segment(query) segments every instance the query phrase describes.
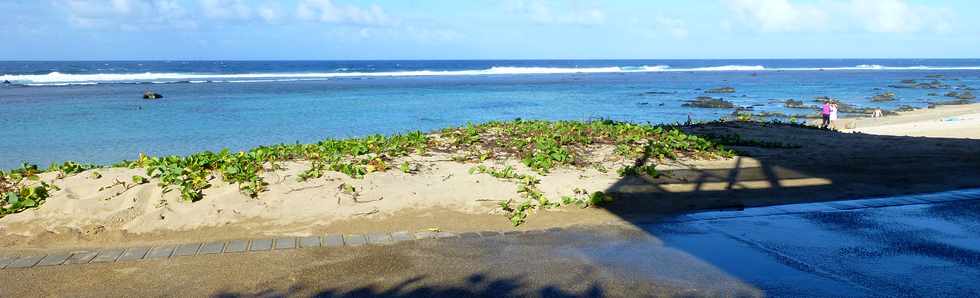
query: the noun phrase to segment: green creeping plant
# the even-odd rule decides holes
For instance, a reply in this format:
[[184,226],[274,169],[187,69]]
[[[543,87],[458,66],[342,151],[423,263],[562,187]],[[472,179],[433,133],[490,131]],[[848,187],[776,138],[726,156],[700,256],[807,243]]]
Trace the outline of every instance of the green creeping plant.
[[[373,135],[360,138],[328,139],[312,144],[281,144],[257,147],[248,151],[234,152],[227,150],[216,152],[205,151],[184,156],[149,156],[141,153],[136,160],[116,162],[112,167],[143,168],[146,176],[133,177],[133,183],[140,184],[156,179],[165,192],[178,191],[182,199],[193,202],[204,199],[204,192],[215,178],[238,185],[242,195],[257,198],[268,189],[268,184],[262,177],[263,172],[279,170],[283,162],[304,160],[310,162],[310,167],[298,175],[300,180],[317,179],[329,172],[339,172],[357,180],[373,172],[385,171],[395,159],[413,154],[425,155],[432,151],[449,153],[459,163],[512,158],[518,160],[541,176],[558,167],[573,165],[578,167],[591,166],[604,170],[601,165],[588,163],[592,145],[613,145],[618,156],[631,159],[644,155],[656,160],[692,156],[702,158],[731,157],[734,153],[715,140],[687,134],[673,126],[640,124],[601,119],[593,121],[552,121],[515,119],[511,121],[492,121],[480,124],[469,123],[461,127],[441,129],[437,136],[419,131],[392,135]],[[20,168],[0,173],[1,213],[7,214],[35,207],[43,202],[56,187],[39,181],[38,174],[43,172],[34,165],[25,164]],[[517,182],[520,195],[525,200],[513,208],[512,223],[524,223],[530,210],[565,204],[549,200],[537,189],[538,179],[509,169],[478,168],[473,172],[488,173],[498,178]],[[47,168],[62,178],[101,166],[67,161]],[[406,161],[399,168],[402,172],[411,173],[411,167]],[[652,167],[626,171],[653,173]],[[764,146],[781,146],[773,144],[760,144]],[[92,177],[102,176],[93,172]]]

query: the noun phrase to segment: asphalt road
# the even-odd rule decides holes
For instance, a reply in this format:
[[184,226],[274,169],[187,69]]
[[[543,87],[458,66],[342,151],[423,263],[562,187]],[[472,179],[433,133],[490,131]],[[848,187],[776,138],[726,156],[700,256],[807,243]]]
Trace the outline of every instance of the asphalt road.
[[432,297],[496,297],[521,296],[570,297],[620,296],[625,297],[664,296],[884,297],[980,297],[980,200],[948,203],[864,209],[835,212],[767,216],[666,224],[575,227],[555,233],[495,237],[491,238],[418,241],[387,246],[323,249],[306,249],[232,255],[215,255],[175,258],[167,260],[75,265],[0,271],[0,297],[60,296],[83,297],[129,296],[209,296]]

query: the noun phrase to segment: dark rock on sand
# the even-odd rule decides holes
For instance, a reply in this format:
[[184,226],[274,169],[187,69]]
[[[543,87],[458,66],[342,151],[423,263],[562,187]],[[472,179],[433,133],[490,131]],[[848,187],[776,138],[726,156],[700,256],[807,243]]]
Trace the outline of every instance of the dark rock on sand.
[[721,87],[719,88],[714,88],[706,90],[705,93],[735,93],[736,89],[732,87]]
[[735,105],[732,103],[719,98],[717,99],[709,97],[703,96],[698,96],[695,100],[691,100],[681,106],[687,107],[708,108],[735,108]]
[[908,105],[901,105],[903,106],[899,106],[895,111],[902,112],[913,111],[917,109],[913,107]]
[[895,98],[896,94],[892,92],[886,92],[884,93],[873,96],[871,100],[875,102],[893,101],[897,98]]
[[164,97],[160,94],[152,91],[145,91],[143,95],[143,99],[159,99]]

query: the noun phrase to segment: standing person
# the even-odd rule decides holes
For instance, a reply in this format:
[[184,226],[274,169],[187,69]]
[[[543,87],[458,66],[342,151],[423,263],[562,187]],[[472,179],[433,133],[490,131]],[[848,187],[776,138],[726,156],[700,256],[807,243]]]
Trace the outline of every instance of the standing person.
[[831,112],[830,116],[830,120],[831,124],[836,121],[838,120],[838,104],[835,102],[831,102],[830,105]]
[[821,112],[822,120],[821,128],[825,129],[829,127],[830,123],[831,109],[830,102],[831,101],[827,100],[823,103]]

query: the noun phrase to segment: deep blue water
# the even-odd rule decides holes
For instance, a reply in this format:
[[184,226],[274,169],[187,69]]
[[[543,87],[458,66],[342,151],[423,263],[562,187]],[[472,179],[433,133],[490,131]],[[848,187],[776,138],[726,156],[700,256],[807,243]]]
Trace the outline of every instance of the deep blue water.
[[[703,89],[730,86],[738,91],[733,94],[708,94],[762,111],[802,114],[811,111],[786,109],[772,99],[794,99],[812,102],[815,96],[830,96],[859,106],[892,109],[902,105],[925,107],[927,102],[949,100],[941,94],[959,89],[980,87],[980,59],[930,60],[529,60],[507,61],[264,61],[0,62],[0,81],[9,80],[0,90],[0,168],[12,168],[23,161],[41,164],[67,160],[102,163],[134,158],[141,152],[157,155],[190,153],[203,150],[242,149],[273,143],[312,142],[326,138],[435,129],[473,122],[519,118],[584,120],[598,118],[659,123],[683,122],[689,116],[702,121],[730,115],[733,110],[685,108],[683,102],[704,94]],[[905,78],[929,83],[937,73],[950,88],[934,90],[889,88]],[[898,93],[898,101],[883,103],[870,102],[870,96],[887,91]],[[166,98],[151,102],[140,98],[145,89],[163,94]]]

